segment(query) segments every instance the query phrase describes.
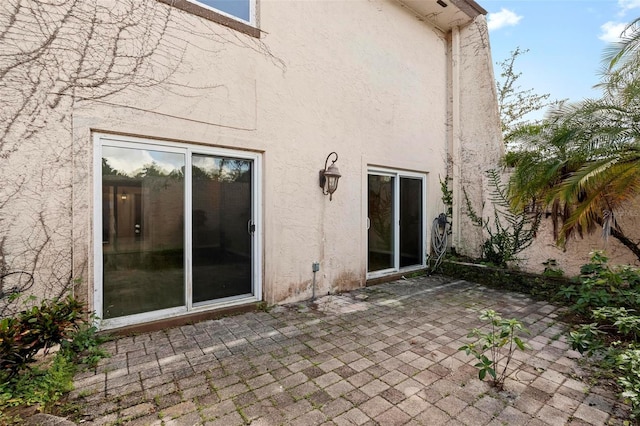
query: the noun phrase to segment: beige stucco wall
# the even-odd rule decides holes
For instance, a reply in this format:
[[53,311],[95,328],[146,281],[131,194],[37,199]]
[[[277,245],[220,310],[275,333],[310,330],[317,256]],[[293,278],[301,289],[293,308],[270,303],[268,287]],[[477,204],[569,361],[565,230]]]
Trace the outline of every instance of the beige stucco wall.
[[[13,275],[2,281],[4,293],[11,292],[15,289],[29,295],[36,295],[42,298],[52,298],[60,296],[74,284],[71,270],[73,229],[71,225],[72,217],[72,145],[70,135],[71,122],[67,116],[45,107],[43,117],[37,115],[38,138],[23,137],[29,130],[21,123],[6,132],[6,143],[1,146],[0,159],[0,275],[7,272],[24,271],[33,275],[33,281],[28,280],[26,275]],[[11,303],[7,296],[0,299],[0,315],[9,315],[25,308],[22,301]],[[67,98],[62,104],[64,110],[71,106]]]
[[[32,191],[55,201],[55,206],[43,206],[44,212],[59,212],[52,244],[64,254],[55,266],[77,279],[76,294],[93,305],[94,260],[93,245],[94,190],[93,135],[98,132],[246,150],[262,153],[262,222],[257,227],[263,241],[263,292],[267,303],[301,300],[311,297],[312,262],[320,262],[317,294],[363,286],[366,279],[367,239],[366,221],[367,167],[376,166],[426,174],[426,216],[428,225],[443,210],[439,179],[447,174],[447,160],[454,161],[456,185],[468,185],[473,196],[482,198],[481,174],[499,153],[494,135],[500,130],[493,111],[497,111],[484,17],[451,33],[444,33],[393,0],[323,2],[322,1],[260,1],[259,21],[263,36],[258,40],[175,9],[166,38],[175,39],[182,56],[168,82],[151,87],[133,88],[99,101],[75,101],[67,127],[51,123],[49,134],[34,144],[64,147],[65,160],[49,160],[46,155],[35,168],[27,152],[18,152],[11,167],[37,170],[56,166],[56,179],[46,179],[46,187],[33,184]],[[337,151],[342,179],[332,202],[318,188],[318,173],[330,151]],[[474,230],[460,222],[459,247],[473,247]],[[13,218],[26,228],[33,219],[25,207],[25,218]],[[21,246],[18,237],[12,246]]]
[[452,32],[452,78],[451,82],[452,110],[452,125],[450,145],[453,198],[453,247],[461,254],[476,257],[480,255],[480,248],[484,237],[481,229],[473,225],[466,213],[467,209],[464,197],[465,190],[476,212],[484,217],[493,215],[485,172],[497,167],[504,153],[496,93],[496,89],[486,20],[484,16],[479,16],[472,24]]
[[[206,33],[211,27],[198,28],[201,19],[184,14],[180,17],[205,35],[189,45],[183,63],[191,68],[179,77],[193,86],[216,85],[220,87],[197,91],[188,97],[172,96],[168,102],[164,92],[150,92],[133,99],[123,95],[105,105],[91,104],[74,113],[74,134],[77,145],[91,144],[90,131],[95,130],[260,151],[263,155],[263,226],[259,228],[264,240],[264,293],[269,303],[303,299],[311,296],[312,262],[319,261],[318,294],[363,286],[366,274],[366,177],[368,164],[428,173],[428,217],[435,215],[438,196],[437,175],[445,173],[446,143],[446,36],[415,18],[394,2],[350,2],[289,2],[286,8],[275,2],[262,2],[260,15],[265,44],[282,66],[259,52],[229,44],[216,54],[203,55],[201,49],[206,49]],[[329,152],[337,151],[342,177],[338,191],[330,202],[317,185],[318,172]],[[85,211],[77,210],[74,215],[90,229],[91,205],[86,205]],[[131,107],[155,110],[151,112],[132,111]],[[92,159],[85,158],[88,176]]]
[[[639,267],[640,262],[634,254],[616,239],[610,236],[605,239],[602,235],[602,230],[599,226],[590,234],[586,234],[581,237],[576,234],[569,238],[564,246],[557,246],[553,233],[553,224],[550,217],[542,221],[538,234],[532,245],[521,254],[522,259],[517,265],[524,270],[537,273],[543,272],[546,266],[542,263],[551,259],[555,260],[557,264],[556,268],[562,269],[566,276],[575,276],[579,274],[581,266],[589,262],[591,251],[602,250],[608,258],[611,265],[631,265]],[[639,217],[640,198],[630,203],[629,207],[617,213],[617,222],[623,231],[631,240],[636,242],[640,240],[640,222]]]

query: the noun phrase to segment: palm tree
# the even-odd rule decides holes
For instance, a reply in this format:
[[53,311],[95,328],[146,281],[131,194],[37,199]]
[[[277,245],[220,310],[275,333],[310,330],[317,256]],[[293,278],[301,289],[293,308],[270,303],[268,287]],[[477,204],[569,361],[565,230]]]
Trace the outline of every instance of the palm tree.
[[640,16],[627,25],[621,36],[621,40],[610,45],[604,52],[603,59],[606,65],[606,69],[609,73],[624,74],[634,74],[638,68],[640,60],[638,53],[640,50]]
[[640,195],[640,75],[638,71],[640,64],[640,18],[632,22],[626,29],[621,42],[612,46],[606,51],[605,58],[607,66],[600,86],[603,90],[603,98],[587,100],[577,103],[560,105],[549,112],[541,124],[522,128],[513,135],[523,147],[519,152],[512,153],[506,160],[516,166],[512,179],[513,203],[521,206],[532,202],[537,208],[548,210],[553,219],[555,236],[562,242],[573,233],[593,232],[600,225],[605,236],[611,235],[627,247],[640,261],[640,245],[627,236],[616,219],[616,213]]

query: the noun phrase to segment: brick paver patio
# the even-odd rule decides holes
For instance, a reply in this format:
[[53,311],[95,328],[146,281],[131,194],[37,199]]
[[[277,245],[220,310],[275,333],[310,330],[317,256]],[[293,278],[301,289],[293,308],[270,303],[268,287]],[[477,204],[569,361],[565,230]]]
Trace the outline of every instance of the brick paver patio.
[[[588,425],[621,424],[629,411],[605,384],[596,384],[582,365],[579,354],[569,349],[563,334],[565,326],[558,322],[558,307],[517,294],[498,291],[464,281],[440,277],[418,277],[320,298],[316,302],[274,307],[270,312],[257,312],[114,340],[104,345],[114,356],[101,362],[97,370],[77,375],[72,396],[83,405],[87,424],[180,425],[375,425]],[[480,326],[479,310],[493,307],[505,316],[521,319],[532,333],[527,340],[533,349],[516,355],[504,391],[498,392],[476,378],[475,359],[458,351],[471,328]]]

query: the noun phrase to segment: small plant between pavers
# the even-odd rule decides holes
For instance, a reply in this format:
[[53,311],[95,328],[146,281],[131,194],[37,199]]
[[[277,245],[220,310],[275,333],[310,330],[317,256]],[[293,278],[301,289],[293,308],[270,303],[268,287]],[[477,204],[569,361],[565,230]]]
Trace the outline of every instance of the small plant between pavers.
[[[520,333],[529,333],[520,321],[513,319],[503,319],[499,313],[490,309],[481,311],[479,319],[488,322],[491,330],[483,333],[480,329],[475,328],[466,336],[470,338],[475,337],[478,341],[464,345],[458,349],[477,358],[479,362],[474,365],[478,370],[478,378],[483,381],[488,373],[491,378],[491,385],[502,391],[507,373],[507,368],[516,350],[524,351],[528,346],[519,338]],[[499,364],[503,348],[507,351],[501,370]],[[485,355],[488,351],[489,357]]]

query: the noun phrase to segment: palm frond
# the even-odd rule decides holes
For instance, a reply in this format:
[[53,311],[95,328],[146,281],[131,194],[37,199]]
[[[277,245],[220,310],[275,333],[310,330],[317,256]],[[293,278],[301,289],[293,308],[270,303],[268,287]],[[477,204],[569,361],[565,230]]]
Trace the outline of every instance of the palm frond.
[[[557,197],[565,203],[574,205],[575,209],[565,221],[563,233],[576,226],[586,228],[592,227],[595,222],[602,222],[606,211],[614,212],[636,197],[640,194],[640,162],[637,153],[622,158],[610,159],[586,165],[580,170],[565,181],[558,189]],[[585,194],[581,199],[580,194]]]
[[607,63],[600,87],[604,90],[602,97],[573,103],[565,102],[548,109],[543,121],[531,127],[525,126],[513,135],[520,147],[518,155],[511,160],[515,169],[510,180],[510,197],[513,206],[523,206],[534,201],[539,208],[545,208],[554,223],[554,234],[561,243],[574,233],[593,232],[598,225],[603,226],[605,236],[612,235],[629,248],[640,258],[640,246],[634,245],[621,231],[615,220],[617,212],[633,199],[640,196],[640,17],[628,26],[620,43],[611,46],[605,53]]
[[610,71],[617,67],[624,65],[625,61],[628,60],[629,56],[633,56],[640,48],[640,18],[637,18],[629,24],[628,24],[622,34],[621,41],[613,43],[604,50],[603,61],[607,64]]

